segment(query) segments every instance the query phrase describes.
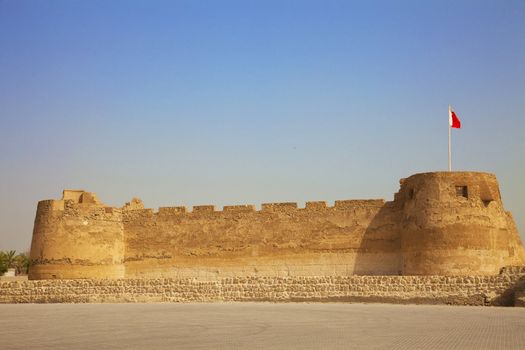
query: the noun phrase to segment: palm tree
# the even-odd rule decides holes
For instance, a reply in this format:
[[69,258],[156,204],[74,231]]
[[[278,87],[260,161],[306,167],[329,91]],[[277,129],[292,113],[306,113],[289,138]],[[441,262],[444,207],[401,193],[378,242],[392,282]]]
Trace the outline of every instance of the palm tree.
[[7,252],[4,252],[5,258],[5,263],[7,267],[7,268],[11,268],[15,267],[15,262],[16,252],[15,250],[11,250]]

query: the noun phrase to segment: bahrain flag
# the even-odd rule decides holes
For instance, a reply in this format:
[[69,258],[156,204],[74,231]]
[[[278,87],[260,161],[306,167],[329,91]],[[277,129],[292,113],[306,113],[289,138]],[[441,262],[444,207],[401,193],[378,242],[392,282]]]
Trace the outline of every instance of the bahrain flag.
[[449,124],[451,128],[459,128],[461,127],[461,123],[459,119],[454,111],[450,106],[449,109]]

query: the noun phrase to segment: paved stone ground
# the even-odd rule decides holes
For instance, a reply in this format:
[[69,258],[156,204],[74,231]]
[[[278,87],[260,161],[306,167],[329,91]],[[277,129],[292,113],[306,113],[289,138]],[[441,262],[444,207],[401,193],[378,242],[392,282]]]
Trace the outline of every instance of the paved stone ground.
[[216,303],[212,304],[84,304],[0,305],[0,348],[5,349],[478,349],[525,349],[525,308],[511,308],[374,304],[300,303],[277,304],[265,303]]

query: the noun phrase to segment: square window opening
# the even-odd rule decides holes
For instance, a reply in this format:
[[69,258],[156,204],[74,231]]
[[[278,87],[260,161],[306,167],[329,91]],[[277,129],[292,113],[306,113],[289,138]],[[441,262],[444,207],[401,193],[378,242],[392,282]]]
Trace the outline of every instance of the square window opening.
[[456,196],[461,197],[467,198],[468,200],[468,187],[466,186],[456,186]]

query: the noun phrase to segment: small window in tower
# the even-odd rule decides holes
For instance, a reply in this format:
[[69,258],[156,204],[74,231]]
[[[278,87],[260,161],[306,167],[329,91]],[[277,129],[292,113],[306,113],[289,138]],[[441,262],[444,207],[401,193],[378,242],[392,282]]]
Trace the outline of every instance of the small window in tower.
[[456,194],[458,197],[462,196],[460,197],[468,198],[468,187],[466,186],[456,186]]

